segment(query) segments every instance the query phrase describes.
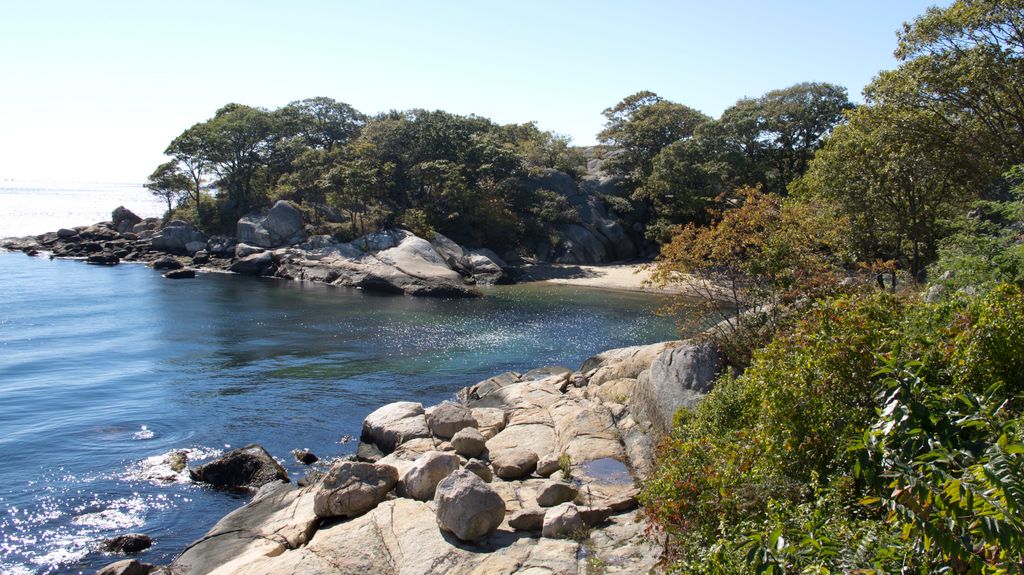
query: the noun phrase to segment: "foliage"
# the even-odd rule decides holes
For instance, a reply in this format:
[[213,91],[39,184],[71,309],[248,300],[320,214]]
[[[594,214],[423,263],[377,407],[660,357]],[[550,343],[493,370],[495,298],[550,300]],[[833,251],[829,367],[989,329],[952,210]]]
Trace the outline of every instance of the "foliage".
[[929,304],[882,292],[830,299],[817,303],[788,335],[781,335],[755,354],[751,366],[742,375],[724,374],[702,403],[677,415],[677,423],[663,449],[658,469],[642,493],[645,509],[669,537],[674,571],[685,573],[880,573],[893,572],[1020,573],[1024,519],[1024,448],[1022,444],[1024,365],[1017,352],[1024,343],[1024,295],[1018,287],[1001,286],[983,295]]
[[[842,222],[814,205],[790,200],[749,188],[736,192],[739,205],[723,212],[711,226],[701,227],[690,224],[678,230],[670,242],[663,247],[651,277],[657,284],[681,286],[686,297],[675,308],[685,320],[699,327],[712,319],[723,321],[723,328],[716,332],[735,364],[744,365],[751,351],[785,321],[788,309],[835,291],[841,274]],[[699,298],[698,306],[694,307],[693,297]]]
[[188,196],[191,182],[188,176],[180,171],[177,162],[169,161],[157,167],[147,180],[145,186],[156,197],[166,203],[169,213],[181,199]]
[[1020,166],[1006,175],[1007,180],[1017,183],[1011,191],[1012,200],[991,200],[975,202],[971,212],[955,221],[953,225],[955,232],[940,242],[937,261],[929,268],[929,275],[949,289],[968,288],[985,290],[1001,283],[1013,283],[1024,285],[1024,221],[1024,171]]

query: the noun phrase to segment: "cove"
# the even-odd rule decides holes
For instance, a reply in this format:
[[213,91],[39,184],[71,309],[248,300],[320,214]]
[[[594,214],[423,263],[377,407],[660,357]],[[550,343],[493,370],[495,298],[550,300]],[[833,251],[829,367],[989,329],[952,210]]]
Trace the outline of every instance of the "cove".
[[196,458],[253,442],[262,444],[285,465],[293,479],[305,472],[290,456],[291,449],[308,448],[324,459],[354,452],[362,419],[377,407],[395,401],[439,402],[463,387],[504,371],[558,365],[576,368],[588,356],[606,349],[675,338],[672,322],[654,315],[661,302],[654,296],[535,284],[488,288],[481,299],[441,300],[367,294],[350,288],[202,273],[196,280],[170,281],[140,264],[100,268],[78,262],[0,254],[0,532],[0,573],[86,573],[113,560],[91,550],[100,539],[133,530],[150,534],[157,544],[139,558],[164,564],[245,498],[182,482],[167,483],[156,479],[152,463],[171,451],[188,450]]

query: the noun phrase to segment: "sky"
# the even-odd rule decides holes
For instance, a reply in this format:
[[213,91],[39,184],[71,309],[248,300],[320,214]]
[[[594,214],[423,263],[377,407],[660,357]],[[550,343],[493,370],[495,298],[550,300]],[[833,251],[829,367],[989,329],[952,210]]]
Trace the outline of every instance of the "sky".
[[845,85],[856,102],[863,87],[881,70],[895,67],[896,30],[932,5],[948,5],[950,0],[858,0],[760,0],[505,1],[419,0],[336,1],[182,0],[0,1],[0,185],[20,181],[141,183],[164,158],[163,151],[174,137],[230,101],[273,109],[302,98],[328,96],[370,114],[396,109],[425,108],[487,117],[499,123],[537,122],[540,128],[570,136],[577,145],[593,144],[605,121],[601,112],[631,94],[644,89],[716,116],[738,100],[807,80]]

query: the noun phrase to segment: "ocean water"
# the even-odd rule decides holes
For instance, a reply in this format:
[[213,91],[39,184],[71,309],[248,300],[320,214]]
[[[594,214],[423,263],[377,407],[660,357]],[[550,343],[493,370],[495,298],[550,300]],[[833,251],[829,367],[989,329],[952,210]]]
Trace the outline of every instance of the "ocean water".
[[167,208],[140,184],[120,183],[71,183],[0,181],[0,238],[33,235],[56,230],[62,227],[93,224],[97,222],[110,220],[112,209],[123,205],[141,217],[161,216]]
[[373,295],[346,288],[204,273],[195,280],[167,280],[142,265],[124,264],[111,268],[0,252],[0,492],[0,574],[87,573],[118,558],[97,552],[98,541],[124,532],[147,532],[157,543],[139,559],[164,564],[246,498],[192,484],[170,470],[164,458],[174,451],[187,450],[191,464],[251,442],[263,444],[298,479],[305,471],[289,454],[294,448],[308,448],[324,459],[354,453],[363,417],[386,402],[412,400],[430,404],[450,397],[460,388],[501,372],[556,364],[576,368],[586,357],[605,349],[673,338],[672,323],[653,314],[660,302],[654,297],[533,284],[492,288],[479,300],[442,300]]

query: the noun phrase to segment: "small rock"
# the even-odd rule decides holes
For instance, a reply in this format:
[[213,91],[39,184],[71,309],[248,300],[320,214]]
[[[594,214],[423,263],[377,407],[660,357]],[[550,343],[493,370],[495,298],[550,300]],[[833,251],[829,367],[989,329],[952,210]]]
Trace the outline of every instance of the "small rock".
[[504,519],[506,506],[502,497],[476,475],[466,470],[456,470],[438,484],[434,500],[438,525],[444,531],[450,532],[463,541],[474,541],[490,535],[496,531]]
[[152,538],[144,534],[134,533],[117,536],[103,541],[101,545],[102,550],[107,552],[129,554],[137,553],[146,549],[152,546],[153,542]]
[[194,481],[207,483],[215,487],[232,488],[257,488],[273,481],[289,481],[287,473],[262,446],[252,444],[232,451],[208,463],[189,470]]
[[296,482],[299,487],[308,487],[316,484],[322,481],[326,477],[325,473],[314,469],[310,469],[305,476],[301,478]]
[[152,268],[156,270],[175,270],[183,268],[184,266],[180,261],[170,256],[162,256],[154,261],[151,265]]
[[546,510],[538,508],[525,508],[513,513],[508,522],[510,527],[518,531],[540,531],[543,527]]
[[586,525],[592,527],[602,524],[608,520],[613,513],[611,507],[601,506],[584,506],[578,508],[579,513]]
[[368,443],[360,442],[357,448],[356,455],[356,461],[373,463],[378,461],[384,457],[384,455],[373,443]]
[[530,450],[519,448],[510,448],[491,454],[491,464],[495,474],[502,479],[511,480],[518,479],[530,474],[535,470],[538,459],[537,454]]
[[612,511],[618,513],[632,510],[637,508],[639,504],[637,499],[636,492],[632,492],[607,500],[607,505]]
[[154,567],[153,565],[141,563],[136,560],[132,559],[119,561],[106,566],[97,571],[95,575],[148,575]]
[[74,230],[65,228],[62,228],[57,231],[57,235],[59,238],[66,239],[74,237],[78,235],[78,232]]
[[100,253],[88,256],[86,260],[87,264],[102,265],[116,265],[120,262],[120,258],[113,254],[107,253]]
[[292,453],[296,460],[297,461],[306,465],[310,465],[320,460],[318,457],[310,451],[305,449],[295,449]]
[[557,453],[550,453],[539,459],[536,470],[537,475],[544,477],[548,477],[560,469],[559,456],[561,455]]
[[542,529],[542,536],[549,538],[571,538],[582,532],[585,528],[585,523],[576,506],[571,503],[564,503],[556,507],[549,509],[545,514]]
[[345,517],[354,517],[364,514],[377,506],[398,482],[398,473],[394,466],[345,461],[334,465],[322,482],[314,498],[314,513],[320,518]]
[[244,243],[240,243],[235,246],[235,258],[243,258],[266,251],[264,248],[253,246]]
[[465,464],[464,469],[475,474],[488,484],[493,481],[493,472],[488,464],[478,459],[471,459]]
[[205,250],[201,250],[192,255],[192,261],[193,265],[204,265],[210,262],[210,258],[209,253]]
[[196,270],[189,268],[181,268],[183,269],[173,270],[169,271],[163,274],[163,277],[169,279],[191,279],[196,277]]
[[176,451],[167,456],[166,460],[172,471],[179,474],[187,468],[187,453],[183,451]]
[[568,384],[576,388],[582,388],[588,386],[588,381],[585,375],[581,373],[574,373],[568,377]]
[[553,507],[559,504],[572,501],[578,493],[577,489],[567,482],[556,480],[548,480],[537,490],[537,503],[542,507]]
[[480,455],[484,450],[486,446],[486,440],[480,432],[475,427],[467,427],[458,431],[452,438],[451,443],[456,453],[471,458]]
[[409,468],[399,483],[398,488],[399,495],[422,501],[427,501],[433,498],[439,482],[452,473],[460,468],[460,461],[457,455],[433,451],[420,456]]
[[477,423],[470,409],[460,404],[449,401],[445,401],[433,408],[427,416],[427,424],[430,431],[434,436],[444,439],[452,439],[457,432],[467,427],[476,427]]

